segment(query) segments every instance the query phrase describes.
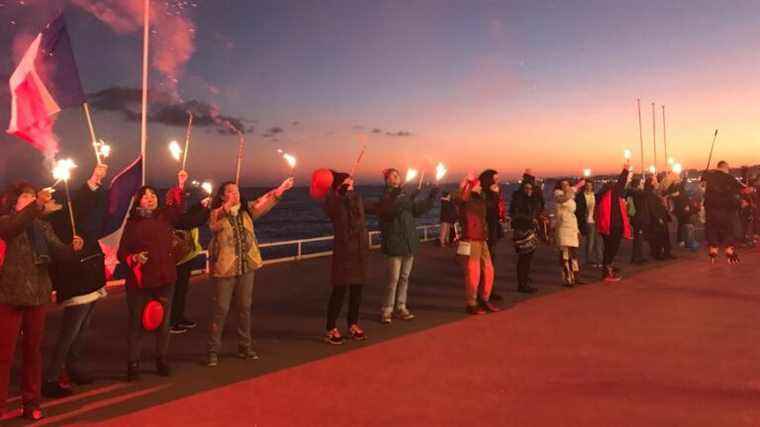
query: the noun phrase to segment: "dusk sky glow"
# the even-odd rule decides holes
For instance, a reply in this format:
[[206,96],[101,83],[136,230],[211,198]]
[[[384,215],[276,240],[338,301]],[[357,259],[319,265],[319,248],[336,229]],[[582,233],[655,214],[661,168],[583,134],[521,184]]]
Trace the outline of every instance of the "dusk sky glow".
[[[368,149],[357,175],[364,182],[379,182],[384,167],[425,169],[432,175],[439,160],[449,168],[448,179],[456,180],[469,170],[496,169],[512,179],[528,167],[540,175],[580,174],[585,167],[597,173],[615,172],[623,161],[623,149],[632,149],[634,165],[639,163],[639,136],[635,98],[641,98],[646,164],[652,164],[652,115],[650,103],[655,102],[660,166],[664,167],[661,105],[666,105],[669,152],[687,168],[704,168],[714,128],[721,129],[715,156],[736,165],[757,163],[760,72],[760,1],[591,1],[336,1],[167,0],[153,2],[169,18],[152,32],[152,61],[162,61],[163,73],[154,62],[150,89],[175,94],[182,101],[198,100],[217,107],[223,115],[240,118],[251,128],[242,175],[244,185],[270,184],[290,174],[277,148],[298,157],[295,177],[304,186],[313,169],[324,167],[348,170],[364,144]],[[84,86],[89,94],[113,87],[140,88],[141,38],[126,22],[119,32],[87,11],[87,6],[101,3],[114,8],[135,9],[141,0],[0,0],[0,78],[0,122],[7,127],[9,103],[7,79],[30,39],[63,6]],[[195,128],[188,166],[192,179],[224,181],[232,176],[238,139],[209,127]],[[126,120],[121,113],[99,111],[94,117],[98,134],[112,145],[111,166],[118,169],[132,161],[139,152],[139,122]],[[61,140],[61,156],[75,158],[85,173],[94,161],[82,112],[75,109],[61,113],[56,130]],[[0,138],[0,182],[26,177],[42,170],[42,159],[29,145],[4,133]],[[177,168],[166,148],[170,140],[184,141],[185,128],[151,123],[148,181],[167,184]]]

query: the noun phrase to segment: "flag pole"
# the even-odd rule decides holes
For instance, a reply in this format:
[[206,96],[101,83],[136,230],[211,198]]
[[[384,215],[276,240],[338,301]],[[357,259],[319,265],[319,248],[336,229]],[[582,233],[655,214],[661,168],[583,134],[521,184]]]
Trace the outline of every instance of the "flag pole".
[[84,110],[86,119],[88,126],[93,147],[97,161],[98,166],[103,163],[100,156],[100,150],[98,149],[98,145],[89,107],[89,105],[86,101],[82,105]]
[[662,116],[663,136],[663,140],[665,156],[666,162],[669,162],[670,157],[669,156],[667,143],[666,128],[666,124],[665,105],[662,105]]
[[641,107],[639,98],[637,98],[638,119],[640,139],[640,150],[641,172],[643,176],[645,168],[644,150],[643,133],[642,128]]
[[653,136],[653,150],[654,150],[653,154],[653,158],[655,169],[656,171],[657,165],[657,158],[656,137],[656,124],[655,107],[655,103],[653,102],[651,104],[652,110],[652,114]]
[[141,184],[146,185],[147,167],[147,160],[146,156],[147,142],[147,114],[148,92],[148,74],[149,34],[150,12],[150,0],[144,0],[143,4],[144,8],[144,20],[143,43],[142,86],[142,108],[141,137],[141,156],[143,160]]
[[186,134],[185,148],[184,150],[182,164],[182,170],[186,170],[186,165],[188,154],[193,120],[193,116],[192,112],[188,111],[189,116],[187,129]]

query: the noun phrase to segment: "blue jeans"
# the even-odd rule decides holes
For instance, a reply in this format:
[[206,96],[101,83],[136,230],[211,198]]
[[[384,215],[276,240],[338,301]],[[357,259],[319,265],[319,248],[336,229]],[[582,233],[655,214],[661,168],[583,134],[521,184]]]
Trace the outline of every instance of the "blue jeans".
[[50,361],[45,372],[45,381],[52,382],[57,381],[64,367],[71,373],[79,373],[83,372],[81,364],[82,353],[86,342],[86,337],[91,319],[96,303],[95,301],[87,304],[68,306],[64,308],[58,337],[52,359]]
[[410,275],[413,267],[414,260],[414,256],[403,257],[399,256],[397,257],[387,257],[388,273],[388,280],[382,312],[387,315],[392,313],[394,309],[406,309],[407,294]]

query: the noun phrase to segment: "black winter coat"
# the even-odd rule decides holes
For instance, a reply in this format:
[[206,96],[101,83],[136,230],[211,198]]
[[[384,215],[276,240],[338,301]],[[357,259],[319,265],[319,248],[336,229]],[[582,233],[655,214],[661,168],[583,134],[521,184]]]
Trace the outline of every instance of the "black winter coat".
[[[102,237],[102,229],[106,213],[108,192],[101,187],[94,191],[85,183],[78,192],[73,195],[72,204],[74,209],[77,232],[84,241],[83,251],[77,252],[78,257],[70,262],[55,262],[50,267],[50,273],[56,295],[57,302],[61,303],[71,298],[91,293],[105,286],[106,278],[104,255],[98,241]],[[63,209],[55,214],[51,220],[55,233],[63,243],[69,244],[72,239],[72,232],[69,217],[68,208],[65,204]]]

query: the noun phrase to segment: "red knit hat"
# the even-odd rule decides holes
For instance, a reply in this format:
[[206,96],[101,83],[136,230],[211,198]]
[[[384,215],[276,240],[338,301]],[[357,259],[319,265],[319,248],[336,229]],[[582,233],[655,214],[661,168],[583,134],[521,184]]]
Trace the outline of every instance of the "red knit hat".
[[164,317],[164,310],[163,306],[159,301],[152,299],[144,307],[142,315],[142,322],[143,328],[147,331],[154,331],[162,324]]
[[312,179],[310,187],[310,195],[313,199],[320,200],[324,199],[333,182],[334,177],[332,171],[328,169],[322,168],[314,171],[312,175]]

